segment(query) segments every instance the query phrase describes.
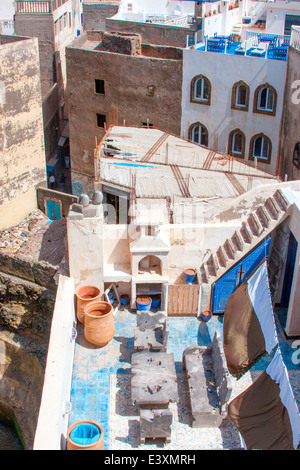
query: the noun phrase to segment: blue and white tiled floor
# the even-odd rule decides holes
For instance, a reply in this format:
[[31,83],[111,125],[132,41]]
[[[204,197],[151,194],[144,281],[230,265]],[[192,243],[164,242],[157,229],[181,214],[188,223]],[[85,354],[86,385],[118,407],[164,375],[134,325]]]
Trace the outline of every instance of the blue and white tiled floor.
[[[102,348],[97,348],[85,341],[82,325],[78,324],[78,335],[75,348],[71,396],[72,409],[68,424],[80,419],[91,419],[101,424],[104,430],[104,444],[106,450],[171,449],[175,450],[220,449],[236,449],[241,447],[239,434],[232,423],[223,428],[209,429],[192,429],[186,376],[182,369],[182,354],[185,348],[192,345],[209,345],[216,330],[222,335],[223,316],[213,316],[208,323],[202,322],[193,317],[169,317],[170,331],[168,341],[168,351],[174,354],[178,385],[179,399],[178,403],[169,405],[173,412],[172,439],[168,444],[163,441],[148,441],[141,445],[139,441],[139,423],[138,408],[131,403],[131,355],[134,351],[134,330],[136,326],[136,314],[125,309],[117,313],[115,319],[115,336],[109,344]],[[299,407],[300,397],[300,365],[292,364],[292,355],[295,350],[291,348],[292,342],[280,335],[280,344],[283,356],[290,375],[291,384]],[[235,383],[232,397],[237,395],[251,384],[270,361],[270,356],[265,356],[247,373]]]

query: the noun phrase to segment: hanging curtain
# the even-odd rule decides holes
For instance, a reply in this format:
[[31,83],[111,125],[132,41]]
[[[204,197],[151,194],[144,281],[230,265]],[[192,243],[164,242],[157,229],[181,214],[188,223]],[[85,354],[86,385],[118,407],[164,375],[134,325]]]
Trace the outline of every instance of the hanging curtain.
[[228,406],[228,413],[231,419],[241,434],[246,449],[277,450],[290,450],[297,449],[300,441],[300,414],[289,380],[288,373],[282,358],[279,346],[272,360],[267,368],[252,385],[230,402]]
[[229,372],[238,379],[245,373],[262,357],[267,353],[270,353],[278,343],[278,339],[276,329],[269,287],[267,268],[267,262],[265,258],[249,277],[230,297],[227,302],[224,313],[223,332],[224,351]]

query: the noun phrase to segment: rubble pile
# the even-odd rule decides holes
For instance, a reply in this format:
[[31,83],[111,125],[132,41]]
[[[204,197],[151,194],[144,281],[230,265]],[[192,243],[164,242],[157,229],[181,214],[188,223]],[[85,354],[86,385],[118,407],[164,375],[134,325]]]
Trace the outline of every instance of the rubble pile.
[[11,227],[0,232],[0,249],[13,254],[17,253],[20,249],[25,243],[29,242],[33,235],[40,231],[45,229],[52,221],[41,211],[37,209],[32,212],[18,225]]

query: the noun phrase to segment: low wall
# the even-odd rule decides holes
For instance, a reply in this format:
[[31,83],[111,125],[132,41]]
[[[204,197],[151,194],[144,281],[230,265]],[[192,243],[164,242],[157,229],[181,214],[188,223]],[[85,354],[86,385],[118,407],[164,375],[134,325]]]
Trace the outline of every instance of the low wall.
[[64,450],[66,447],[66,436],[68,424],[68,416],[67,409],[69,404],[71,385],[75,341],[71,338],[72,329],[75,325],[75,308],[74,303],[75,285],[73,279],[60,275],[57,291],[55,306],[52,323],[43,390],[34,442],[33,450]]
[[71,195],[71,194],[58,191],[43,187],[39,187],[37,190],[37,194],[38,208],[47,215],[46,201],[49,200],[60,201],[61,209],[61,213],[62,217],[67,217],[70,207],[73,203],[78,202],[78,196]]
[[44,341],[39,341],[34,338],[9,332],[0,327],[0,415],[7,417],[16,422],[22,438],[25,449],[31,449],[33,444],[43,384],[45,361],[48,343]]

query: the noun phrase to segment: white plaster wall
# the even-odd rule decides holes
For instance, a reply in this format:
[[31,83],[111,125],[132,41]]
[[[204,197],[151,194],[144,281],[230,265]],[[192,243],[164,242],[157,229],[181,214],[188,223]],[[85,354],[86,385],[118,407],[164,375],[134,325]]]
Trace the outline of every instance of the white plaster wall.
[[300,15],[300,10],[298,2],[292,2],[286,3],[281,1],[274,4],[268,4],[266,14],[266,30],[268,33],[284,35],[285,19],[286,15]]
[[67,229],[69,260],[69,271],[70,275],[75,281],[76,288],[82,285],[91,284],[96,285],[103,290],[103,217],[92,217],[81,219],[67,219]]
[[[219,13],[213,14],[204,18],[204,35],[210,37],[214,36],[215,32],[219,35],[231,35],[233,26],[241,21],[242,15],[242,8],[235,8],[231,10],[228,10],[228,4],[223,5],[221,1],[221,12]],[[219,2],[218,3],[206,4],[205,9],[206,14],[210,11],[213,13],[214,10],[218,11],[217,6]]]
[[127,229],[127,225],[112,225],[108,224],[103,226],[104,233],[103,242],[103,265],[110,265],[119,266],[120,269],[127,269],[130,265],[130,250]]
[[186,1],[182,2],[176,1],[148,0],[123,0],[119,10],[122,13],[128,11],[128,4],[132,4],[132,12],[135,13],[144,12],[151,15],[167,15],[174,14],[174,10],[178,10],[178,4],[182,3],[182,9],[183,13],[190,14],[194,13],[194,1]]
[[[246,137],[246,144],[245,159],[248,160],[250,139],[254,135],[262,132],[269,137],[272,143],[271,164],[257,164],[263,169],[275,172],[278,153],[279,139],[279,132],[283,103],[283,96],[286,72],[286,62],[282,61],[225,54],[192,50],[183,50],[183,80],[182,103],[181,135],[187,137],[190,125],[198,121],[205,125],[209,134],[208,146],[221,152],[227,151],[229,133],[234,129],[239,128],[243,131]],[[254,93],[256,87],[267,82],[276,89],[278,94],[276,116],[269,116],[252,113]],[[210,80],[212,86],[211,101],[210,106],[190,102],[190,84],[193,77],[201,73]],[[250,87],[249,111],[245,112],[231,109],[231,96],[233,84],[240,80],[244,80]]]
[[63,276],[60,276],[52,322],[43,390],[33,450],[65,450],[68,422],[68,414],[65,414],[64,403],[70,401],[70,395],[75,341],[71,339],[71,329],[74,325],[75,319],[74,296],[75,290],[74,279]]

